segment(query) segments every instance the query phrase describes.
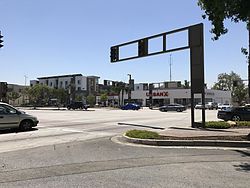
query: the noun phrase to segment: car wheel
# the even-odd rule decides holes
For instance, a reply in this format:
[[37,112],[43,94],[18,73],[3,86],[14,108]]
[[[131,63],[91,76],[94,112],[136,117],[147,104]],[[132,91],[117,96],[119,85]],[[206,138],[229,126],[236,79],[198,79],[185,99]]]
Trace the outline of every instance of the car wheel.
[[182,112],[182,110],[180,109],[176,109],[177,112]]
[[21,131],[26,131],[31,129],[33,125],[33,122],[30,120],[25,120],[21,122],[19,128]]
[[240,121],[241,119],[242,118],[238,115],[233,115],[231,119],[233,120],[231,121]]

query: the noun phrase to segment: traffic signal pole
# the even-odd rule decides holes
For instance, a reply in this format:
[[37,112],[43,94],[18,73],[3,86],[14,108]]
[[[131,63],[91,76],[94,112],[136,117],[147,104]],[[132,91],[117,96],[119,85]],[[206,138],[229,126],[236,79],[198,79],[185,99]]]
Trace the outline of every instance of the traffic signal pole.
[[[170,31],[155,35],[143,38],[117,45],[111,47],[110,55],[111,59],[111,63],[119,62],[121,61],[130,60],[138,58],[145,57],[178,51],[188,49],[190,49],[190,65],[191,87],[191,126],[194,127],[200,126],[205,127],[205,96],[204,73],[204,53],[203,24],[201,23],[199,24],[193,25],[186,27]],[[188,31],[188,44],[183,46],[168,49],[166,43],[167,45],[167,36],[176,33],[184,31]],[[202,110],[202,122],[195,122],[194,103],[194,94],[201,94],[201,102],[204,107]],[[119,53],[120,47],[131,45],[132,44],[137,44],[138,48],[138,54],[132,56],[119,58]],[[148,51],[148,42],[152,39],[156,39],[154,38],[158,38],[162,39],[162,48],[157,51],[151,52]],[[150,88],[149,91],[153,91]],[[153,99],[150,97],[150,101]],[[149,103],[152,104],[152,102]]]
[[131,83],[131,74],[128,74],[129,78],[128,92],[128,103],[132,102],[131,101],[131,92],[132,88]]

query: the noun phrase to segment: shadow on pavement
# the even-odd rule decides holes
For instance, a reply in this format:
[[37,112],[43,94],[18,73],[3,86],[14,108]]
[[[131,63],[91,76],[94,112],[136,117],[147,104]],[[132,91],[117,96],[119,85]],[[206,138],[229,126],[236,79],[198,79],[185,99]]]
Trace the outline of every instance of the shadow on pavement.
[[236,132],[234,131],[224,130],[214,129],[200,128],[202,127],[194,128],[188,128],[174,127],[168,127],[171,129],[188,130],[193,131],[208,131],[223,132]]
[[237,150],[233,150],[235,151],[243,155],[241,156],[244,157],[250,157],[250,151],[248,152],[249,151]]
[[3,134],[18,133],[23,132],[27,132],[36,131],[39,129],[35,128],[31,128],[33,129],[26,131],[22,131],[18,129],[10,129],[0,130],[0,135]]
[[137,124],[125,123],[123,123],[119,122],[118,125],[126,125],[130,126],[141,127],[155,129],[159,129],[163,130],[166,128],[158,127],[150,126]]
[[236,169],[237,171],[250,172],[250,163],[242,163],[239,165],[233,165]]

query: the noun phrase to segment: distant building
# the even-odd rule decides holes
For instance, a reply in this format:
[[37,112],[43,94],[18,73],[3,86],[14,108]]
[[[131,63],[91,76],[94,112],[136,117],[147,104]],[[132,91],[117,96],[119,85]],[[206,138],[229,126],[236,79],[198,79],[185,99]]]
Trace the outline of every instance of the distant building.
[[[166,82],[164,82],[155,84],[152,90],[152,95],[153,105],[156,106],[160,106],[172,103],[176,103],[181,104],[188,106],[191,104],[191,89],[184,89],[184,87],[179,83],[181,82],[175,82],[177,83],[171,82],[170,84]],[[132,90],[131,95],[131,101],[139,104],[143,106],[149,106],[149,96],[150,98],[149,89],[149,84],[145,83],[137,83],[139,84],[134,84],[134,90]],[[205,102],[229,103],[231,103],[231,91],[226,91],[209,89],[205,89]],[[128,94],[126,91],[123,95],[123,99],[124,99],[123,103],[127,103],[128,101]],[[201,96],[195,95],[195,99],[194,100],[195,104],[201,102]],[[122,95],[121,92],[120,95]]]
[[[114,88],[121,88],[121,84],[122,85],[125,87],[127,84],[123,82],[119,81],[108,80],[104,80],[103,83],[98,85],[99,89],[99,94],[96,95],[96,101],[97,105],[102,106],[112,106],[114,107],[119,106],[120,102],[119,93],[121,92],[117,89]],[[101,93],[106,93],[108,98],[107,97],[107,101],[101,101]]]
[[37,84],[45,85],[51,88],[59,89],[63,89],[67,90],[70,96],[70,101],[75,100],[76,95],[82,96],[92,95],[90,94],[95,95],[98,93],[98,89],[99,77],[97,76],[84,76],[81,74],[71,74],[67,75],[51,76],[46,77],[42,77],[36,78],[39,80],[31,80],[30,83],[31,87]]
[[8,84],[7,86],[8,90],[7,88],[8,92],[7,90],[8,96],[8,103],[15,106],[20,106],[26,104],[30,103],[29,102],[29,97],[27,93],[26,91],[25,93],[25,89],[30,87],[28,86],[26,86],[14,84]]

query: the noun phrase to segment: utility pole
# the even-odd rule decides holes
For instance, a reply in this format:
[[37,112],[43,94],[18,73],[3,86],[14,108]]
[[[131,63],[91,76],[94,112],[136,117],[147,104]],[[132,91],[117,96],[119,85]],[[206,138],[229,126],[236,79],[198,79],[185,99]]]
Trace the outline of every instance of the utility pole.
[[25,85],[26,87],[26,82],[28,77],[25,75],[24,74],[25,81]]
[[126,74],[129,76],[129,80],[128,93],[128,103],[132,102],[131,101],[131,87],[132,89],[131,82],[131,74]]

